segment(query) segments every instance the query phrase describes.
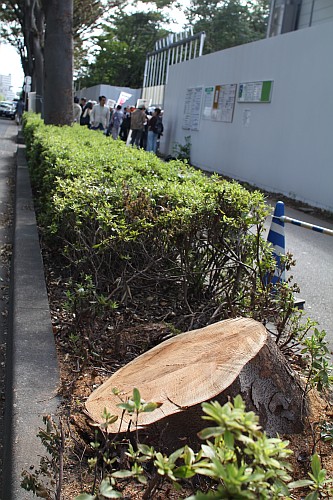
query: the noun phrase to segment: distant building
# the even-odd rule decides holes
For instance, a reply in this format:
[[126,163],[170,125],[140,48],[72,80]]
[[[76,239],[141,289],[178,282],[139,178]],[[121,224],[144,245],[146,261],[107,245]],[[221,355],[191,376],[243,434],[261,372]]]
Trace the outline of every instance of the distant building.
[[10,73],[9,75],[0,75],[0,94],[2,94],[3,95],[5,100],[12,100],[16,97],[14,92],[12,90],[11,77]]
[[333,4],[332,0],[271,0],[270,15],[267,32],[267,36],[270,37],[305,28],[318,25],[328,21],[333,21]]

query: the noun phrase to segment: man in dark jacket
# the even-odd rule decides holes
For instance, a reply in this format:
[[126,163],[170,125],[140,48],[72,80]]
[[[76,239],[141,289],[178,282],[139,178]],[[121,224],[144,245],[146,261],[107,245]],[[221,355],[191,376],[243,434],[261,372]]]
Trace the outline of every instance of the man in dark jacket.
[[147,151],[156,153],[157,147],[157,140],[159,135],[162,135],[163,129],[162,122],[160,114],[161,114],[161,109],[159,108],[155,108],[155,110],[148,124],[148,134],[147,147]]

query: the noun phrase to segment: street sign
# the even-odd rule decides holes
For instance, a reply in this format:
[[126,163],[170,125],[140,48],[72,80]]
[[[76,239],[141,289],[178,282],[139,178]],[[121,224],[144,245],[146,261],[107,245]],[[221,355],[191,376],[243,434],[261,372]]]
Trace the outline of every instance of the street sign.
[[[31,76],[25,76],[24,81],[24,83],[30,85],[31,83]],[[27,91],[29,91],[28,89]]]

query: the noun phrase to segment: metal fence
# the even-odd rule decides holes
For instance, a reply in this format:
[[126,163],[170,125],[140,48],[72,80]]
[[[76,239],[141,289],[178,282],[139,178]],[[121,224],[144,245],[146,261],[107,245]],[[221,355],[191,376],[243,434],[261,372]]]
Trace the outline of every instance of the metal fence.
[[170,66],[190,60],[199,57],[203,54],[203,50],[205,38],[205,32],[201,32],[197,34],[193,34],[192,28],[184,32],[170,34],[166,37],[155,42],[155,50],[147,53],[145,66],[143,87],[142,98],[151,100],[153,105],[163,106],[164,94],[164,88],[167,83]]

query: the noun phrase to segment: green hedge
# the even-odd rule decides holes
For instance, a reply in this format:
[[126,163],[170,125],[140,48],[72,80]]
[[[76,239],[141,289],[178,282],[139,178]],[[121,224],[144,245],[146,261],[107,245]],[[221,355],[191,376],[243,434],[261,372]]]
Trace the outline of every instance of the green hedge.
[[31,175],[38,211],[38,218],[45,235],[65,258],[74,279],[87,275],[92,276],[95,288],[118,301],[124,301],[143,290],[148,294],[171,294],[179,305],[197,316],[196,325],[204,324],[215,313],[214,319],[241,314],[261,315],[262,307],[261,295],[265,292],[261,277],[271,263],[271,256],[261,235],[263,222],[268,212],[262,193],[248,191],[236,182],[227,182],[217,175],[209,176],[180,161],[164,162],[153,154],[126,146],[121,140],[115,141],[81,126],[65,127],[45,126],[38,116],[27,113],[24,122],[24,132]]

